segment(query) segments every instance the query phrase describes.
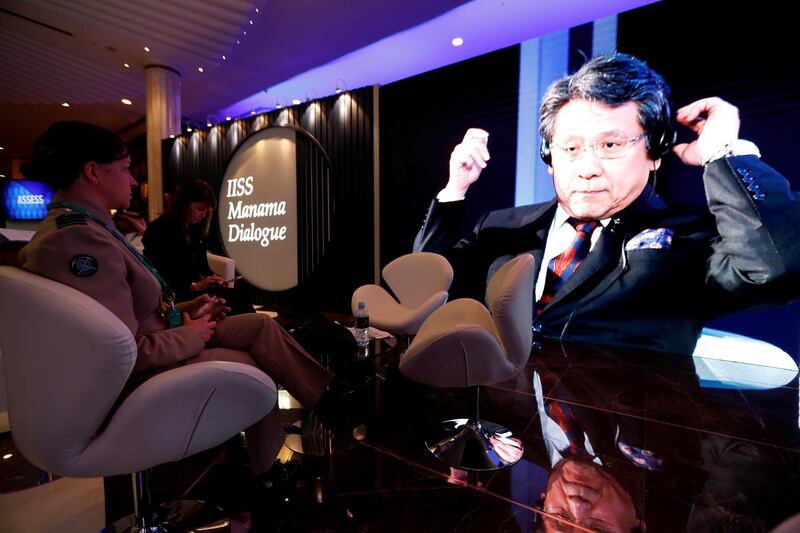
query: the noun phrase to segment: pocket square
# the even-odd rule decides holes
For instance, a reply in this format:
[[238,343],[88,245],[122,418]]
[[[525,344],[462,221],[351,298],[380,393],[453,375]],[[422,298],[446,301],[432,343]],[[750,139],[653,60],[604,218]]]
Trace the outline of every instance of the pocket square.
[[642,249],[669,249],[672,243],[673,231],[667,228],[657,228],[655,229],[647,229],[641,232],[628,241],[625,247],[627,251]]

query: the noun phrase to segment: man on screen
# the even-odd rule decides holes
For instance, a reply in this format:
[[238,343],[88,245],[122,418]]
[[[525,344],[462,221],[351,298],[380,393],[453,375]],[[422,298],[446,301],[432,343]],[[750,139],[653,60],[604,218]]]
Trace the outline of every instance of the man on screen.
[[[767,304],[785,303],[800,293],[800,200],[783,177],[762,162],[755,144],[739,139],[738,109],[719,98],[701,99],[671,114],[670,89],[661,76],[636,57],[618,53],[592,58],[575,73],[552,83],[541,101],[541,155],[553,177],[557,197],[550,202],[490,212],[480,218],[471,234],[461,239],[458,230],[466,192],[489,162],[488,132],[471,128],[451,154],[449,182],[433,201],[415,241],[415,251],[441,252],[452,262],[456,272],[452,295],[482,298],[487,278],[502,264],[519,253],[532,253],[537,260],[533,336],[691,354],[704,322],[720,314]],[[708,210],[677,209],[666,205],[654,191],[654,179],[662,158],[672,150],[685,165],[702,166]],[[695,132],[694,142],[674,146],[673,120]]]

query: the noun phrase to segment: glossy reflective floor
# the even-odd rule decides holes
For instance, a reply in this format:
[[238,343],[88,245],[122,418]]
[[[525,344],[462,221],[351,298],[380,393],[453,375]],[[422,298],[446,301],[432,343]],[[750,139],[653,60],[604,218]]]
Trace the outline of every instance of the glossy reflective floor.
[[[393,365],[364,397],[359,416],[367,429],[353,447],[331,456],[312,456],[285,452],[302,464],[302,472],[279,499],[246,491],[246,468],[232,460],[213,459],[200,482],[186,484],[188,495],[212,500],[234,512],[234,528],[243,531],[255,521],[263,531],[487,532],[570,531],[768,531],[800,510],[800,431],[798,427],[798,380],[795,372],[735,363],[705,365],[685,356],[631,352],[590,346],[546,344],[534,350],[528,364],[517,378],[481,390],[480,417],[515,430],[526,445],[522,460],[509,469],[480,473],[452,470],[431,455],[423,444],[426,433],[439,421],[466,415],[468,394],[463,390],[436,390],[404,380]],[[397,357],[391,354],[381,360],[364,362],[358,371],[370,372]],[[301,409],[283,411],[287,426],[304,415]],[[163,478],[177,484],[173,474]]]

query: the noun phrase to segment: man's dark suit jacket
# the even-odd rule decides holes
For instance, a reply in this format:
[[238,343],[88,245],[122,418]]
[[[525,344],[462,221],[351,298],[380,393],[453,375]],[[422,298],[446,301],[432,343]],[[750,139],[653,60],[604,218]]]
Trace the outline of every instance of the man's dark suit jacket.
[[[800,197],[790,190],[787,180],[754,156],[722,158],[707,165],[703,176],[709,210],[671,209],[649,187],[629,206],[614,216],[586,259],[533,322],[533,336],[678,353],[691,353],[705,321],[722,314],[748,308],[785,303],[800,295]],[[481,217],[471,235],[463,239],[457,234],[464,201],[441,203],[434,200],[415,241],[414,250],[442,253],[450,260],[456,272],[450,297],[471,297],[483,301],[487,278],[505,262],[520,253],[532,253],[537,261],[537,277],[557,201],[490,212]],[[663,228],[673,231],[671,246],[658,249],[626,249],[632,238],[643,231]]]

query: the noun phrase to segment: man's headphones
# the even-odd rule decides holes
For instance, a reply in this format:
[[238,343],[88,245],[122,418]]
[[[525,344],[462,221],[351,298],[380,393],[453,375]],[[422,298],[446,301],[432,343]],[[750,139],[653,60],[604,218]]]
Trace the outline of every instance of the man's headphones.
[[[647,146],[648,156],[654,161],[658,160],[670,152],[672,147],[676,144],[677,136],[677,132],[674,130],[671,116],[664,124],[657,124],[651,127],[650,131],[645,137]],[[552,155],[549,143],[546,139],[542,138],[540,146],[540,157],[548,166],[551,165]]]
[[551,165],[552,156],[551,155],[551,151],[549,143],[546,139],[542,138],[540,146],[540,156],[543,162],[549,166]]
[[646,136],[647,147],[648,155],[651,160],[655,161],[670,153],[673,146],[675,146],[677,139],[677,133],[673,126],[673,120],[671,115],[666,122],[662,124],[657,124],[652,127]]

